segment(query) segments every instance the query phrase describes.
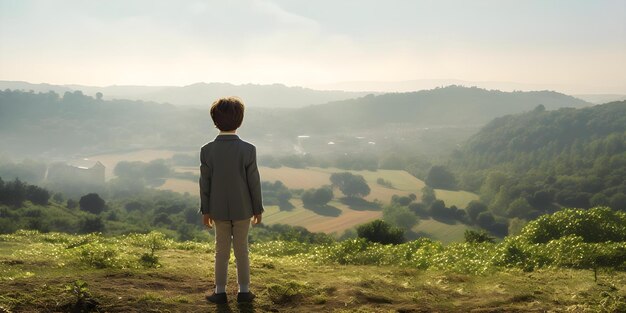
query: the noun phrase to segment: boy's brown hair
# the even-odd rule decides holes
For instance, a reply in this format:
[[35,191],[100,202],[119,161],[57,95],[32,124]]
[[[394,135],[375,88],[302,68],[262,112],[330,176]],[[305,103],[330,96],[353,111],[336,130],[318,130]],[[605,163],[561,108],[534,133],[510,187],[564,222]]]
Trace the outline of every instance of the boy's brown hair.
[[243,120],[245,107],[241,99],[234,97],[225,97],[217,100],[211,105],[210,113],[215,126],[221,131],[231,131],[235,130],[241,126]]

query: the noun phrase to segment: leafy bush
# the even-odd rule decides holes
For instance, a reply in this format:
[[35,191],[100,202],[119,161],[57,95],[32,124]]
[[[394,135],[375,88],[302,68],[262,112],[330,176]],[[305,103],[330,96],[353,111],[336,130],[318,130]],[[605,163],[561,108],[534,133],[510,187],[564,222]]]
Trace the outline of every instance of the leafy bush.
[[374,221],[364,224],[357,227],[357,231],[358,237],[363,238],[367,240],[372,242],[376,242],[384,244],[398,244],[404,242],[404,231],[397,227],[392,226],[386,222],[382,220],[374,220]]
[[567,236],[581,236],[584,242],[608,242],[606,241],[621,242],[626,241],[626,212],[614,211],[605,207],[598,207],[587,210],[579,209],[564,209],[553,214],[549,215],[544,215],[528,223],[523,229],[520,236],[525,240],[531,243],[546,243],[552,240]]
[[465,230],[464,235],[465,242],[470,243],[481,243],[486,242],[493,243],[495,242],[495,238],[491,236],[484,231],[479,231],[481,232],[471,230],[467,229],[469,230]]

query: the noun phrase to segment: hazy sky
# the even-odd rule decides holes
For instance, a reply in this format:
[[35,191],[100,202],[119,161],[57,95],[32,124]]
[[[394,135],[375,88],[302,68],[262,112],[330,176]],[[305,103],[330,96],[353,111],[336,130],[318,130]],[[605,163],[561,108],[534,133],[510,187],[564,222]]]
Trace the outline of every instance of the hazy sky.
[[0,80],[21,80],[38,83],[102,85],[123,84],[150,85],[184,85],[196,82],[269,83],[309,86],[331,86],[335,82],[358,81],[399,81],[429,79],[457,79],[471,81],[515,82],[538,85],[580,93],[626,93],[626,1],[581,0],[457,1],[427,0],[422,1],[378,0],[312,0],[170,1],[148,0],[66,1],[0,0]]

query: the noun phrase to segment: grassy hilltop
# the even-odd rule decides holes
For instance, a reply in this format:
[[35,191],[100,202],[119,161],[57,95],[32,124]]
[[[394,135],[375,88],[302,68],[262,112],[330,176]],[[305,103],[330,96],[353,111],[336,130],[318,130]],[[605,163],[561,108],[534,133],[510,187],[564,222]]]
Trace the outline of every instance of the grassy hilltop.
[[[216,309],[223,312],[559,312],[623,312],[626,307],[626,260],[623,221],[626,217],[602,207],[587,211],[569,210],[542,218],[526,226],[520,236],[506,238],[502,243],[457,243],[446,246],[425,238],[397,245],[383,245],[359,239],[314,244],[291,241],[274,241],[258,242],[251,245],[252,287],[259,296],[253,305],[238,306],[232,296],[229,305]],[[214,244],[198,242],[176,242],[157,232],[108,237],[97,234],[80,235],[19,231],[0,237],[0,312],[104,311],[109,312],[199,312],[216,308],[202,297],[212,286]],[[228,291],[231,296],[236,293],[236,276],[232,256]],[[598,269],[595,281],[593,268]],[[586,229],[594,232],[580,233]]]

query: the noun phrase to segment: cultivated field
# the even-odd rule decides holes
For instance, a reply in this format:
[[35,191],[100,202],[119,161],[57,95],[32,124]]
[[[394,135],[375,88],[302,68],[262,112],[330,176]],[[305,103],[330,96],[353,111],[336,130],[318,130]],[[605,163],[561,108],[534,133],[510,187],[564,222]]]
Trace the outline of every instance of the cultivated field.
[[[282,211],[276,206],[266,206],[266,210],[263,223],[272,224],[278,223],[306,227],[309,231],[342,234],[345,230],[377,218],[381,218],[382,214],[381,210],[355,210],[337,200],[331,201],[325,212],[316,212],[310,209],[304,208],[300,199],[294,198],[290,201],[294,208],[287,211]],[[371,192],[365,199],[369,201],[379,201],[384,204],[389,203],[393,195],[408,195],[412,193],[420,198],[424,182],[416,178],[405,171],[395,170],[365,171],[348,171],[354,174],[362,175],[370,186]],[[260,174],[263,181],[272,181],[281,180],[289,189],[303,189],[316,188],[330,184],[330,174],[346,171],[338,168],[319,168],[313,167],[304,169],[284,167],[277,168],[259,167]],[[431,219],[422,221],[412,229],[416,234],[429,237],[446,243],[456,241],[462,241],[464,232],[469,226],[461,224],[447,224]],[[107,168],[107,179],[113,177],[113,169],[119,161],[142,161],[146,162],[161,158],[171,158],[178,151],[164,150],[141,150],[127,153],[107,154],[89,157],[103,163]],[[460,208],[464,208],[468,202],[479,197],[475,194],[464,191],[454,191],[435,189],[437,198],[445,201],[446,205],[455,205]],[[177,178],[169,178],[158,189],[175,191],[197,196],[199,191],[197,181]],[[175,172],[180,173],[189,172],[198,175],[199,171],[198,167],[190,167],[180,166],[174,168]],[[383,186],[377,183],[379,177],[391,183],[391,188]],[[335,190],[335,199],[343,196],[339,190]]]
[[[380,170],[376,171],[348,171],[354,174],[363,175],[369,186],[372,192],[365,199],[369,201],[379,200],[384,203],[389,203],[392,195],[407,195],[413,193],[419,198],[421,195],[421,190],[424,186],[424,182],[414,177],[405,171],[393,170]],[[309,168],[301,169],[285,167],[277,168],[259,167],[260,176],[263,181],[274,181],[279,180],[285,184],[289,189],[301,189],[318,188],[324,185],[330,185],[330,177],[332,173],[345,172],[345,170],[334,168]],[[188,180],[174,179],[168,179],[160,189],[167,189],[179,192],[189,192],[192,194],[197,194],[197,183]],[[199,169],[195,167],[177,167],[175,172],[190,172],[198,175]],[[378,178],[382,178],[392,183],[392,189],[381,185],[376,182]],[[336,193],[337,198],[341,196],[341,193]]]
[[454,205],[462,209],[466,208],[468,203],[473,200],[478,200],[479,196],[473,193],[465,191],[455,191],[439,189],[435,189],[435,194],[437,199],[440,199],[444,201],[447,207]]
[[329,202],[327,211],[333,212],[337,212],[338,216],[330,215],[322,215],[304,207],[300,199],[292,199],[290,202],[296,207],[288,211],[281,211],[278,206],[267,206],[266,211],[263,216],[263,222],[267,224],[285,224],[304,227],[313,232],[317,232],[334,233],[340,236],[345,230],[367,222],[382,216],[382,212],[378,210],[377,211],[367,210],[355,210],[350,208],[344,204],[334,200]]
[[432,219],[427,220],[420,220],[418,224],[412,228],[413,232],[420,236],[425,236],[432,239],[440,241],[446,244],[453,242],[460,242],[464,241],[464,232],[468,229],[475,229],[472,227],[461,223],[449,224]]

